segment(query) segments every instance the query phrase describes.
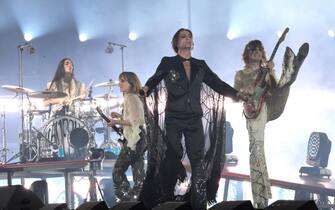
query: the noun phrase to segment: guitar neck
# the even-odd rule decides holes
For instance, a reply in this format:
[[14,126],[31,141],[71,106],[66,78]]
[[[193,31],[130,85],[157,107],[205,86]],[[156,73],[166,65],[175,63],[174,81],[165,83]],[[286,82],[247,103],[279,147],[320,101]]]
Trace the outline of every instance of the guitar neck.
[[287,33],[288,33],[289,29],[287,26],[282,34],[278,40],[271,54],[269,61],[273,61],[275,55],[278,49],[280,44],[284,41],[285,38]]
[[277,43],[274,48],[270,57],[269,61],[273,61],[273,60],[278,49],[280,44],[280,42],[277,42]]

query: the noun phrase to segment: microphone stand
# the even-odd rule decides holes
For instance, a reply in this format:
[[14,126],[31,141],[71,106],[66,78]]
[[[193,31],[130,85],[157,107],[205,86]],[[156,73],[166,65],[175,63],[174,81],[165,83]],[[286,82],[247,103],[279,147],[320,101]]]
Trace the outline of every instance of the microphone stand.
[[121,53],[122,67],[121,71],[124,72],[124,47],[127,47],[125,46],[120,46]]
[[[19,45],[17,46],[18,50],[19,68],[19,87],[22,88],[23,88],[23,75],[24,77],[23,70],[23,52],[25,48],[32,48],[32,47],[31,43],[24,43],[26,44]],[[25,138],[24,131],[24,123],[25,125],[24,118],[24,112],[23,103],[24,105],[23,96],[24,92],[21,92],[20,95],[21,116],[21,141],[20,150],[24,151],[24,141],[26,137]],[[29,133],[28,135],[28,147],[30,147],[31,143],[31,139]],[[28,157],[30,161],[32,153],[30,149],[28,149]]]
[[124,48],[128,47],[127,46],[122,44],[110,42],[107,43],[110,45],[116,46],[120,47],[121,53],[121,66],[122,64],[121,68],[122,67],[121,71],[124,72]]

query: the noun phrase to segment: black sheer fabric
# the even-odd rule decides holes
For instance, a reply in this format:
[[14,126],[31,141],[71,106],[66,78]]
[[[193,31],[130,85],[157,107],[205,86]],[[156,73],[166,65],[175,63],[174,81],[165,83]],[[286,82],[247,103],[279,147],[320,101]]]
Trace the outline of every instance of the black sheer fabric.
[[[162,166],[162,161],[165,157],[166,147],[164,122],[165,114],[164,110],[167,97],[166,89],[162,81],[146,100],[146,117],[147,127],[148,159],[147,173],[140,197],[140,199],[147,207],[151,208],[162,202],[172,199],[163,194],[170,190],[163,187],[168,186],[174,186],[178,181],[183,182],[186,177],[186,171],[181,161],[177,159],[169,161],[169,166]],[[207,183],[207,202],[211,204],[216,202],[216,194],[218,189],[219,181],[224,164],[222,152],[224,152],[225,134],[225,121],[224,98],[209,87],[203,83],[201,94],[201,103],[203,111],[203,116],[202,120],[204,129],[206,150],[205,159],[205,168]]]

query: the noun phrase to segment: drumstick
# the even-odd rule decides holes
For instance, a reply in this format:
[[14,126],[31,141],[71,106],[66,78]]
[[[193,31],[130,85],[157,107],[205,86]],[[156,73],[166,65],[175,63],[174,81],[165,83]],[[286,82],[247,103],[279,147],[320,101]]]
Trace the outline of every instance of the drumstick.
[[79,99],[85,96],[85,94],[83,94],[76,97],[72,98],[69,99],[69,105],[75,100]]

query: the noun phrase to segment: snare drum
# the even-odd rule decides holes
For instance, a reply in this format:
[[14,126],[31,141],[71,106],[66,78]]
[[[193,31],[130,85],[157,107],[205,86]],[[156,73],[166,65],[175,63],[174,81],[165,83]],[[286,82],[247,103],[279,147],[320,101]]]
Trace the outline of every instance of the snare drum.
[[51,148],[63,147],[64,153],[66,159],[83,159],[86,157],[87,153],[92,141],[93,137],[89,129],[85,123],[79,119],[71,116],[62,116],[49,120],[43,128],[42,133],[46,139],[42,138],[40,142],[40,146],[42,155],[44,150]]

